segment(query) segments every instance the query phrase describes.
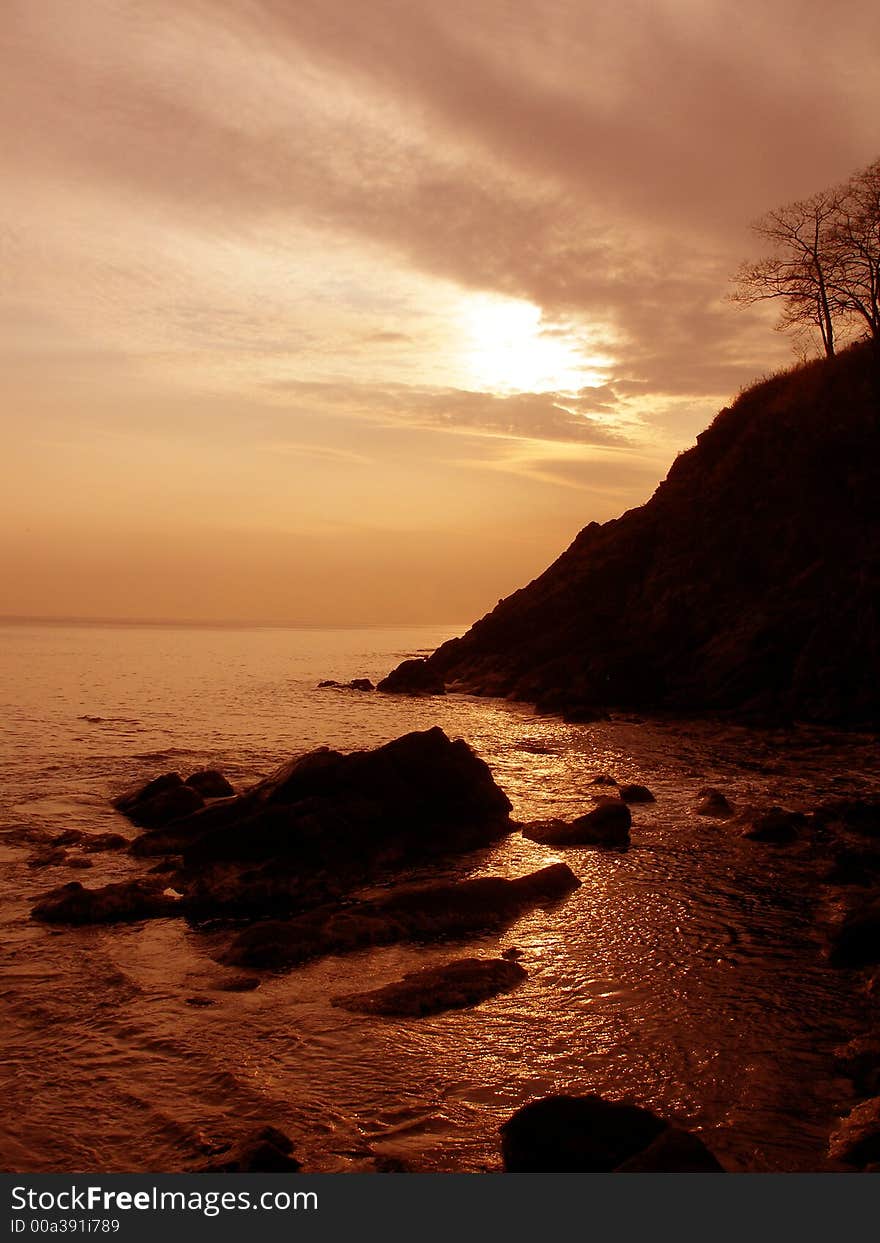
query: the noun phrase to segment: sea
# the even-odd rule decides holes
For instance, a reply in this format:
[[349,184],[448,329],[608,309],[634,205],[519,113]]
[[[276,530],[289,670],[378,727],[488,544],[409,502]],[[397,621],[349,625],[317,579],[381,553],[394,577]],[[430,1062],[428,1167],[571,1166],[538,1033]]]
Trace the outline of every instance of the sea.
[[[570,725],[518,703],[465,696],[410,698],[316,687],[322,679],[378,678],[405,657],[426,653],[466,626],[348,629],[42,624],[0,625],[0,1005],[0,1169],[18,1172],[180,1171],[193,1169],[218,1147],[265,1123],[286,1130],[307,1170],[356,1172],[387,1168],[476,1172],[500,1170],[499,1127],[520,1105],[546,1094],[595,1092],[646,1106],[698,1133],[730,1170],[823,1170],[829,1129],[855,1102],[852,1085],[835,1072],[834,1049],[866,1028],[866,1000],[859,976],[830,969],[823,954],[827,928],[840,914],[845,894],[819,882],[820,863],[805,845],[781,848],[743,840],[738,826],[696,814],[698,791],[716,786],[738,807],[777,805],[808,810],[822,799],[880,787],[876,739],[807,728],[759,731],[723,722],[625,716],[591,724]],[[217,991],[228,971],[216,962],[216,937],[179,919],[72,929],[36,924],[28,915],[39,894],[75,879],[91,886],[139,874],[151,865],[120,852],[91,855],[91,866],[30,866],[52,837],[69,828],[136,833],[109,805],[114,793],[165,772],[217,767],[242,789],[296,754],[325,745],[347,752],[435,725],[467,741],[486,760],[522,820],[579,814],[592,807],[599,773],[649,786],[657,802],[636,807],[629,853],[572,848],[563,854],[583,885],[563,902],[528,913],[506,931],[456,943],[368,949],[267,976],[253,993]],[[516,990],[469,1009],[404,1021],[349,1013],[332,1006],[332,999],[462,955],[492,955],[515,945],[529,976]],[[520,875],[564,857],[515,833],[500,844],[408,878]]]

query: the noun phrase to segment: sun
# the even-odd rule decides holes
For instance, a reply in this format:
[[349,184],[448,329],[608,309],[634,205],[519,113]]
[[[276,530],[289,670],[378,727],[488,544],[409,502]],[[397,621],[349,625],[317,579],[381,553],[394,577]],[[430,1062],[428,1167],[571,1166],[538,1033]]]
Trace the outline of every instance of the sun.
[[519,392],[572,392],[603,381],[601,369],[604,359],[584,356],[579,345],[570,330],[545,325],[540,307],[529,302],[484,294],[466,296],[461,305],[463,363],[472,382],[482,389],[500,393]]

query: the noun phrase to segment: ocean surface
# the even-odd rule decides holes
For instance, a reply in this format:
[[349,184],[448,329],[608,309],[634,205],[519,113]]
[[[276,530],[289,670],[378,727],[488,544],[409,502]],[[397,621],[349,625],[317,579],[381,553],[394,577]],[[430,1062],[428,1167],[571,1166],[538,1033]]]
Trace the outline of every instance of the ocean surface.
[[[2,923],[0,1168],[16,1171],[172,1171],[193,1168],[213,1145],[270,1122],[293,1136],[297,1154],[311,1170],[370,1170],[381,1156],[427,1170],[499,1169],[498,1126],[523,1102],[554,1091],[629,1097],[698,1131],[730,1170],[822,1169],[829,1128],[854,1102],[850,1084],[833,1073],[832,1051],[867,1022],[858,980],[823,961],[823,928],[839,912],[840,893],[817,882],[818,864],[807,847],[775,848],[742,840],[734,827],[695,815],[697,790],[717,785],[736,803],[810,808],[823,797],[880,786],[875,740],[810,730],[755,732],[729,725],[625,718],[591,725],[567,725],[517,704],[459,696],[413,699],[315,688],[321,678],[379,677],[405,656],[427,651],[465,627],[341,630],[12,625],[0,627],[0,919]],[[91,870],[28,867],[36,851],[64,828],[135,832],[107,802],[120,789],[172,769],[221,768],[237,787],[247,785],[298,752],[325,744],[344,750],[370,746],[433,724],[464,738],[486,759],[522,819],[578,813],[592,806],[597,772],[649,785],[658,801],[634,810],[633,846],[627,854],[571,849],[563,855],[584,884],[558,906],[532,911],[506,932],[464,943],[365,950],[268,977],[255,993],[213,991],[227,972],[214,961],[212,937],[177,920],[81,929],[51,928],[28,919],[36,895],[74,878],[93,886],[149,867],[120,853],[94,855]],[[519,989],[470,1010],[402,1022],[347,1013],[330,1006],[332,996],[390,982],[409,970],[468,953],[491,953],[517,945],[530,977]],[[562,856],[516,836],[458,862],[443,875],[522,874]]]

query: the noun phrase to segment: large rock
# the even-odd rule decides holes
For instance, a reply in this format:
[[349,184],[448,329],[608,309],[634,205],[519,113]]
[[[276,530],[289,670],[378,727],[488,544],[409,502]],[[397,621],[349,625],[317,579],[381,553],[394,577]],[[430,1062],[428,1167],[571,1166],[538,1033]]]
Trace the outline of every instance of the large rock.
[[335,1006],[355,1012],[388,1016],[419,1017],[472,1006],[500,993],[509,991],[528,977],[526,971],[516,963],[502,958],[496,959],[464,958],[443,965],[409,973],[400,980],[373,991],[343,995],[333,1000]]
[[627,805],[619,800],[602,801],[594,810],[569,823],[561,820],[539,821],[524,825],[522,835],[541,844],[557,847],[578,846],[599,846],[624,850],[629,846],[632,817]]
[[621,786],[619,791],[620,797],[625,803],[632,804],[652,803],[656,801],[655,797],[648,787],[639,784],[631,783]]
[[241,967],[286,968],[323,955],[349,952],[364,947],[408,941],[425,941],[470,936],[485,930],[506,927],[530,907],[561,898],[578,887],[580,882],[566,865],[559,863],[519,878],[484,877],[461,882],[399,888],[383,897],[345,907],[319,908],[289,920],[265,920],[239,932],[223,955],[224,963]]
[[700,793],[696,810],[698,815],[723,819],[730,818],[733,814],[733,809],[729,801],[721,791],[713,788],[704,788]]
[[415,695],[445,694],[445,685],[443,679],[430,668],[426,660],[422,658],[414,658],[405,660],[378,683],[376,688],[379,692]]
[[165,890],[161,884],[138,879],[109,885],[96,889],[86,889],[78,882],[71,882],[44,895],[31,912],[32,918],[42,922],[76,925],[136,921],[144,919],[182,914],[181,900]]
[[880,962],[880,896],[875,896],[848,913],[831,935],[830,958],[832,965],[840,967],[862,967]]
[[634,1105],[607,1101],[597,1095],[577,1096],[558,1095],[539,1099],[519,1109],[501,1128],[505,1171],[514,1173],[635,1172],[723,1172],[716,1159],[696,1137],[672,1127],[652,1112]]
[[208,913],[237,909],[265,913],[268,907],[300,908],[330,899],[375,875],[386,874],[412,864],[490,844],[511,830],[509,800],[493,779],[488,767],[463,740],[450,741],[440,728],[408,734],[374,750],[343,754],[324,748],[296,758],[247,792],[214,804],[159,831],[145,834],[133,844],[136,855],[182,854],[190,901]]

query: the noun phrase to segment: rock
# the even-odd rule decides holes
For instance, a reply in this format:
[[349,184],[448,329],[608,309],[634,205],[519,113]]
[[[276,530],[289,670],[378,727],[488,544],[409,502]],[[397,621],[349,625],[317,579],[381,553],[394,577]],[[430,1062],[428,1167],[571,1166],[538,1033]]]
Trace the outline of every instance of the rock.
[[417,940],[426,941],[473,935],[480,931],[507,926],[526,910],[543,902],[559,899],[578,887],[580,882],[565,864],[558,863],[519,878],[484,877],[455,883],[402,887],[392,891],[386,896],[340,908],[321,908],[288,920],[266,920],[245,929],[235,937],[221,958],[228,965],[274,969],[290,967],[322,955],[347,953],[362,947]]
[[344,685],[338,681],[330,679],[319,681],[318,685],[318,689],[335,688],[340,688]]
[[880,896],[875,896],[849,912],[831,936],[830,963],[837,967],[857,967],[873,965],[880,962]]
[[699,800],[696,810],[698,815],[720,818],[730,818],[733,814],[733,808],[724,794],[719,790],[712,788],[704,788],[699,793]]
[[71,882],[44,895],[31,912],[31,918],[44,922],[76,925],[140,920],[150,918],[181,914],[179,900],[168,894],[161,886],[139,879],[107,885],[98,889],[86,889],[78,882]]
[[423,695],[445,694],[445,685],[443,680],[422,657],[405,660],[383,679],[378,684],[376,688],[379,692],[400,694]]
[[834,1050],[834,1063],[836,1071],[852,1080],[857,1091],[864,1096],[880,1096],[880,1036],[872,1034],[855,1038]]
[[269,778],[235,798],[219,802],[160,831],[144,834],[131,848],[136,855],[182,854],[190,904],[207,914],[237,911],[267,914],[273,908],[291,911],[321,904],[366,881],[433,858],[489,845],[511,830],[509,800],[494,781],[487,766],[463,740],[452,741],[438,728],[406,735],[374,750],[343,754],[324,748],[294,759]]
[[572,705],[564,709],[562,713],[563,721],[568,724],[588,724],[610,720],[607,712],[591,703],[581,703]]
[[40,869],[46,867],[62,865],[67,859],[67,853],[65,849],[57,847],[52,849],[48,849],[37,853],[28,860],[27,865],[30,869]]
[[880,1095],[860,1102],[837,1126],[830,1137],[828,1152],[833,1160],[862,1169],[869,1164],[880,1161]]
[[220,981],[212,986],[218,991],[225,992],[240,993],[254,991],[261,986],[262,981],[258,976],[244,975],[236,975]]
[[637,784],[628,784],[620,787],[620,797],[625,803],[632,804],[652,803],[656,801],[655,797],[647,787]]
[[516,960],[522,957],[522,951],[515,946],[511,946],[501,951],[500,958],[508,960]]
[[650,1111],[630,1104],[609,1102],[597,1095],[577,1096],[556,1095],[539,1099],[519,1109],[501,1128],[504,1169],[511,1173],[636,1172],[721,1172],[720,1164],[696,1137],[672,1127]]
[[144,786],[124,793],[113,801],[113,805],[136,825],[144,828],[153,829],[165,826],[204,807],[203,798],[190,786],[185,784],[177,773],[170,773],[149,782]]
[[216,1004],[216,1000],[200,995],[195,995],[185,998],[185,1004],[195,1008],[204,1008],[212,1006]]
[[232,796],[236,793],[233,787],[223,774],[216,770],[209,769],[196,772],[186,779],[185,785],[196,791],[204,799],[224,798]]
[[864,799],[842,799],[829,801],[820,805],[813,813],[813,822],[819,828],[841,828],[867,837],[880,837],[880,798],[866,798]]
[[867,887],[877,884],[880,879],[880,855],[877,851],[855,848],[845,845],[836,845],[832,852],[832,861],[822,877],[824,882],[832,885],[859,886]]
[[500,959],[464,958],[443,965],[409,973],[400,980],[378,989],[362,993],[347,994],[333,999],[333,1006],[356,1012],[388,1016],[419,1017],[473,1006],[500,993],[510,991],[527,977],[526,971],[518,964]]
[[593,777],[592,784],[604,786],[610,786],[615,787],[619,784],[614,777],[608,774],[602,773]]
[[84,834],[80,844],[87,853],[94,853],[117,850],[127,848],[131,842],[122,834],[111,832],[96,834]]
[[293,1142],[281,1131],[273,1127],[264,1127],[248,1135],[236,1145],[210,1162],[197,1168],[193,1173],[296,1173],[302,1165],[293,1155]]
[[84,856],[79,856],[66,859],[66,864],[69,868],[81,870],[86,870],[93,867],[93,860]]
[[372,681],[366,678],[359,678],[351,680],[348,685],[349,689],[362,692],[369,692],[375,689]]
[[753,841],[774,844],[787,844],[797,839],[799,829],[808,822],[802,813],[789,811],[776,806],[754,817],[740,836]]
[[601,846],[625,850],[629,846],[632,818],[627,804],[617,800],[609,800],[600,804],[592,811],[570,823],[560,820],[539,821],[524,825],[522,831],[524,836],[541,844],[560,847],[573,846]]
[[87,835],[84,831],[76,829],[68,829],[55,836],[50,839],[53,846],[62,847],[79,844]]
[[614,1172],[619,1173],[725,1173],[724,1169],[713,1154],[700,1139],[691,1133],[670,1125],[650,1144],[640,1153],[621,1163]]

